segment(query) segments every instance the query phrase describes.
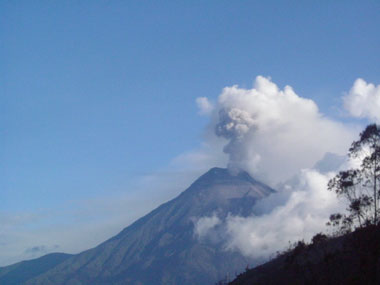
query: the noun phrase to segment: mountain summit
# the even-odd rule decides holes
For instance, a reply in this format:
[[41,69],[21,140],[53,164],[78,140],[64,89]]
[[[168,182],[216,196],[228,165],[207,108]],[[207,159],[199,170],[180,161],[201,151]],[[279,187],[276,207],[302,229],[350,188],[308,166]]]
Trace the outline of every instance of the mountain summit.
[[[223,218],[229,214],[250,215],[256,201],[274,192],[271,188],[253,179],[247,172],[241,171],[235,175],[226,169],[218,168],[212,168],[198,179],[186,190],[174,199],[160,206],[123,230],[117,235],[94,248],[68,258],[61,263],[36,277],[28,280],[25,284],[199,284],[213,284],[228,274],[232,275],[239,272],[252,262],[239,253],[224,250],[220,245],[207,241],[200,241],[194,232],[196,221],[203,217],[214,215]],[[0,283],[2,277],[1,273],[5,269],[0,269]]]
[[181,200],[186,198],[190,201],[181,201],[184,203],[191,203],[189,211],[194,215],[199,216],[205,216],[210,215],[215,211],[220,211],[222,215],[228,213],[233,214],[237,214],[245,216],[251,214],[252,208],[256,201],[267,196],[275,191],[266,185],[253,179],[246,171],[241,171],[236,173],[224,168],[215,168],[211,169],[199,178],[185,191],[177,198]]

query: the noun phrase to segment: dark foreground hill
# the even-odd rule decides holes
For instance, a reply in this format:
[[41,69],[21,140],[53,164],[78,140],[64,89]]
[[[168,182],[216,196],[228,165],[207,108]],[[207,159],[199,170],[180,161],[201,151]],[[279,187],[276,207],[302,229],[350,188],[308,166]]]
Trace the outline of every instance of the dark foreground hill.
[[[122,284],[213,284],[227,275],[233,276],[236,272],[240,272],[249,264],[254,264],[255,260],[251,260],[238,253],[224,250],[222,242],[207,240],[199,240],[193,231],[197,220],[202,217],[216,216],[220,219],[224,219],[229,213],[244,216],[250,215],[256,201],[274,192],[271,188],[255,180],[245,171],[233,176],[227,169],[213,168],[197,180],[186,190],[176,198],[164,204],[126,228],[117,235],[94,248],[68,258],[44,271],[25,276],[20,283],[9,281],[2,284]],[[8,266],[2,270],[9,270]]]
[[309,245],[299,242],[295,248],[287,252],[267,263],[247,271],[228,284],[234,285],[277,284],[294,285],[301,284],[330,285],[343,284],[355,284],[359,285],[368,284],[380,284],[380,226],[369,226],[365,228],[359,229],[354,232],[340,237],[326,239],[322,236],[315,238],[313,243]]

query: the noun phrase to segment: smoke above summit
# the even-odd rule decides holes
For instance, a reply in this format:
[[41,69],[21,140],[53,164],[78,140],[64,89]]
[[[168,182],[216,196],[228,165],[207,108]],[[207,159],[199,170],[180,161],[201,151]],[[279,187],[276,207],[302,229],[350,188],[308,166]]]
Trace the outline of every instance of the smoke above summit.
[[212,122],[216,136],[223,138],[227,141],[223,150],[229,157],[228,167],[234,169],[243,169],[248,171],[256,177],[273,185],[289,178],[303,168],[310,168],[328,152],[340,154],[345,154],[356,133],[354,129],[341,123],[325,117],[319,110],[315,102],[297,95],[291,86],[285,86],[282,90],[268,78],[259,75],[255,80],[253,89],[246,89],[235,86],[224,88],[213,111]]
[[[327,191],[327,183],[338,170],[356,167],[357,161],[347,159],[346,154],[351,143],[356,139],[362,127],[352,125],[329,118],[323,115],[314,101],[300,96],[289,86],[285,86],[282,90],[268,78],[257,76],[252,89],[246,89],[235,86],[224,88],[211,112],[209,133],[224,141],[223,151],[228,157],[228,167],[235,170],[244,169],[254,177],[274,187],[278,192],[258,202],[253,209],[254,213],[248,217],[230,215],[224,220],[220,220],[218,216],[202,217],[198,223],[198,237],[206,238],[209,233],[213,234],[212,227],[217,223],[225,243],[226,250],[237,250],[246,255],[259,258],[268,257],[277,250],[285,249],[289,241],[296,241],[300,239],[310,240],[313,235],[326,229],[325,223],[332,212],[344,212],[345,206],[334,193]],[[343,98],[344,107],[348,114],[355,118],[366,118],[371,122],[378,122],[380,110],[379,97],[379,87],[358,78],[348,93]]]

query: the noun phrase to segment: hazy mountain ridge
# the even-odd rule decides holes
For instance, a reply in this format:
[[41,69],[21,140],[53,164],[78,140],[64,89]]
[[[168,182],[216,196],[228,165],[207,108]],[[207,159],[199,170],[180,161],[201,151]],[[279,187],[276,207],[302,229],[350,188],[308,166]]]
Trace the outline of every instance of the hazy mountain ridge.
[[225,218],[229,213],[244,216],[250,215],[256,201],[275,192],[273,189],[255,180],[245,172],[234,174],[230,173],[227,169],[213,168],[199,178],[186,190],[176,198],[162,205],[123,230],[118,234],[94,248],[73,256],[43,273],[27,281],[26,284],[211,284],[228,274],[233,275],[255,261],[238,253],[224,250],[220,244],[207,241],[199,241],[194,233],[194,222],[201,217],[210,216],[216,213],[221,218]]
[[45,272],[56,266],[72,256],[71,254],[59,253],[51,253],[36,259],[24,261],[8,266],[0,268],[0,284],[20,284]]

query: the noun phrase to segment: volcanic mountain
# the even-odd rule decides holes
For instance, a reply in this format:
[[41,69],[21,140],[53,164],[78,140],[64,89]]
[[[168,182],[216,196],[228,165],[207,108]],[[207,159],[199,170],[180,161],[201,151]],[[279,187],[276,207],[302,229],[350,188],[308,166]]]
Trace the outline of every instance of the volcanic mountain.
[[30,278],[18,279],[24,281],[19,283],[2,283],[12,272],[11,267],[0,268],[0,284],[176,284],[213,284],[227,275],[231,276],[242,271],[248,265],[253,265],[255,261],[247,258],[236,252],[226,250],[221,243],[206,239],[199,239],[195,233],[196,222],[201,218],[215,216],[223,220],[228,214],[246,216],[251,214],[256,201],[274,193],[273,189],[255,180],[246,172],[242,171],[235,174],[226,169],[218,168],[212,168],[198,179],[186,190],[173,200],[163,204],[148,214],[127,227],[118,234],[94,248],[65,258],[55,266],[45,266],[47,271],[29,274]]

